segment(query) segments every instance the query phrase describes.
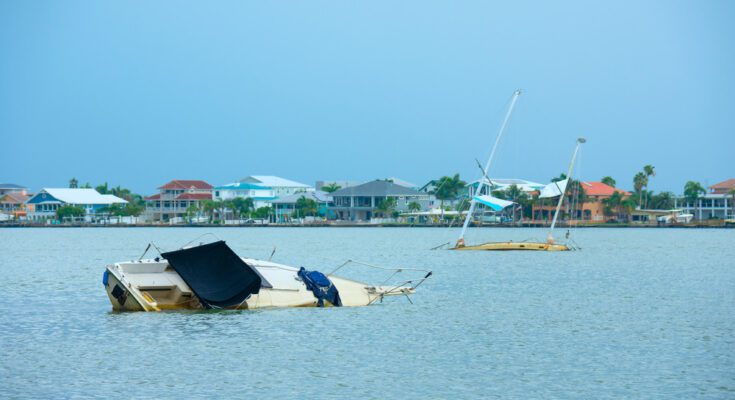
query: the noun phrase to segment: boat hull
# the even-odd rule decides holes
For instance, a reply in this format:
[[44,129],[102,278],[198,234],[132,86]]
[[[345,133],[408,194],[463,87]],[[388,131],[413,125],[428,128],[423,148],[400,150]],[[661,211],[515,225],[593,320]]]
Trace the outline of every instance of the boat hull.
[[570,251],[569,247],[563,244],[554,244],[535,242],[492,242],[476,245],[464,246],[452,248],[452,250],[464,250],[487,251]]
[[[119,263],[107,266],[103,279],[105,290],[111,303],[113,311],[144,311],[185,310],[204,310],[194,293],[175,271],[170,268],[165,260],[160,261],[145,260],[141,262]],[[272,287],[261,287],[259,293],[250,295],[243,303],[225,309],[250,309],[292,307],[318,307],[318,301],[311,291],[300,281],[296,279],[297,272],[295,268],[260,260],[244,259],[251,265],[257,268],[258,272],[272,283]],[[381,300],[387,296],[408,296],[416,291],[411,287],[394,287],[372,286],[361,282],[330,275],[330,279],[339,291],[341,300],[343,306],[366,306]],[[326,301],[325,306],[332,306]]]

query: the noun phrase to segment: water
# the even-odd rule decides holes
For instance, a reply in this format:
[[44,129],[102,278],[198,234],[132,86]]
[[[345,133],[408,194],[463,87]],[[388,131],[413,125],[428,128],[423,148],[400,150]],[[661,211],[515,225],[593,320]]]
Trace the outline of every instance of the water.
[[[0,229],[0,398],[266,398],[599,398],[735,398],[735,230],[615,229],[581,229],[576,236],[584,251],[563,253],[459,252],[427,250],[453,238],[457,230],[388,228],[122,229]],[[151,239],[164,249],[173,249],[206,232],[213,232],[243,255],[266,259],[276,244],[275,261],[327,271],[349,258],[379,264],[432,269],[435,275],[414,295],[414,306],[401,298],[365,308],[297,309],[220,312],[112,313],[100,280],[105,263],[137,258]],[[467,240],[544,237],[540,229],[472,229]],[[349,277],[372,277],[371,271],[352,270]]]

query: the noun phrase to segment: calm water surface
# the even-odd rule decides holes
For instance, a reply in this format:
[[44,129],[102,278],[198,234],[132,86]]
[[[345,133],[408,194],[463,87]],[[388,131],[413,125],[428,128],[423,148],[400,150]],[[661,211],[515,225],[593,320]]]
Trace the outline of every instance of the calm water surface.
[[[560,253],[460,252],[432,251],[428,248],[454,239],[457,229],[350,228],[182,229],[0,229],[0,398],[88,398],[358,398],[735,398],[735,230],[613,229],[581,229],[576,236],[584,251]],[[174,249],[206,232],[214,232],[241,255],[265,259],[277,245],[274,261],[328,271],[348,258],[383,265],[428,268],[435,274],[414,297],[414,306],[399,298],[372,307],[219,312],[113,313],[100,281],[105,263],[137,258],[150,240],[167,250]],[[542,238],[542,230],[497,228],[470,231],[467,241]],[[373,271],[354,269],[345,276],[377,279]]]

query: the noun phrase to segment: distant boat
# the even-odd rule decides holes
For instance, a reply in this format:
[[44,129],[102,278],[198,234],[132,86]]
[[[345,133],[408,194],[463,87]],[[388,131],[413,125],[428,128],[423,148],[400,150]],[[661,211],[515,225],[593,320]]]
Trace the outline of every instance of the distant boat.
[[[354,261],[348,261],[327,275],[302,268],[296,268],[264,260],[260,260],[238,257],[223,240],[163,253],[160,258],[115,263],[106,267],[103,277],[103,283],[114,311],[202,310],[209,309],[249,309],[279,307],[365,306],[380,302],[387,296],[411,296],[418,286],[431,276],[431,271],[420,271],[422,278],[399,281],[393,284],[372,285],[331,275],[338,270]],[[392,271],[391,279],[401,272],[412,269],[390,269],[375,267]]]
[[[519,242],[508,241],[504,242],[491,242],[473,245],[469,245],[465,243],[464,237],[478,203],[479,203],[498,212],[515,203],[492,196],[492,182],[488,177],[489,170],[501,138],[504,132],[516,102],[521,93],[521,90],[515,90],[509,108],[506,114],[488,159],[482,171],[483,175],[480,179],[478,187],[472,198],[459,238],[452,250],[477,250],[498,251],[521,250],[546,251],[567,251],[571,248],[566,244],[556,243],[553,233],[565,194],[567,184],[572,173],[575,160],[581,145],[587,141],[583,138],[578,137],[567,175],[567,179],[547,185],[541,190],[541,197],[554,197],[559,196],[559,198],[550,229],[548,233],[546,242],[531,242],[527,241]],[[487,195],[482,193],[486,181],[488,185]]]

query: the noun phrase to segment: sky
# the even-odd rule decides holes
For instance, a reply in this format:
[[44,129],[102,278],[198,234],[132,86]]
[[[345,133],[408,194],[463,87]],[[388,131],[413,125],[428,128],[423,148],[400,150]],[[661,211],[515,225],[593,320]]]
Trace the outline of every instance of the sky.
[[202,179],[219,186],[252,175],[276,175],[314,185],[315,180],[365,180],[396,177],[419,184],[458,172],[466,181],[479,177],[475,159],[486,160],[514,89],[523,89],[489,175],[498,178],[521,178],[543,183],[567,169],[577,136],[586,137],[575,176],[588,181],[611,175],[621,187],[631,189],[633,175],[649,163],[657,169],[649,189],[681,192],[688,179],[711,185],[735,175],[735,1],[498,2],[435,1],[48,1],[0,0],[0,181],[21,184],[35,190],[45,187],[66,187],[70,178],[96,185],[105,181],[147,195],[171,179]]

